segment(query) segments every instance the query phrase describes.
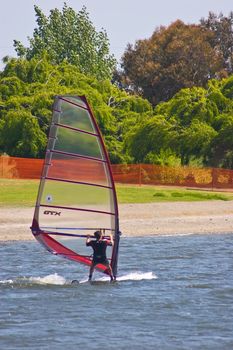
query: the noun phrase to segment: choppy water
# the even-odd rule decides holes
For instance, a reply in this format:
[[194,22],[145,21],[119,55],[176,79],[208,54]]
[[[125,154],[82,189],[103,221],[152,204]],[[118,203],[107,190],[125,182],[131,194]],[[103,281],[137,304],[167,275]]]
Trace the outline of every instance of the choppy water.
[[[87,349],[138,349],[142,350],[153,349],[202,349],[233,349],[233,235],[188,235],[190,236],[166,237],[127,238],[122,237],[120,249],[120,260],[118,281],[112,284],[103,280],[102,276],[96,272],[95,277],[99,282],[92,284],[85,282],[89,270],[85,267],[49,254],[36,242],[0,243],[0,349],[60,350],[66,348],[70,350]],[[70,281],[75,278],[83,283],[71,286]]]

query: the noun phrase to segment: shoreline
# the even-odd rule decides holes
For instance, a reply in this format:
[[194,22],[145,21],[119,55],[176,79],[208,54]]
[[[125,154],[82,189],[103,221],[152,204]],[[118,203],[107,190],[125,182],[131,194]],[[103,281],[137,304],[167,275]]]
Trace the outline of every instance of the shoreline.
[[[141,203],[131,204],[119,204],[120,228],[123,237],[135,236],[174,235],[203,234],[226,233],[233,233],[233,201],[205,201],[201,202],[162,202],[139,204]],[[0,242],[9,241],[27,241],[35,239],[31,233],[30,229],[34,208],[1,208],[0,215]]]

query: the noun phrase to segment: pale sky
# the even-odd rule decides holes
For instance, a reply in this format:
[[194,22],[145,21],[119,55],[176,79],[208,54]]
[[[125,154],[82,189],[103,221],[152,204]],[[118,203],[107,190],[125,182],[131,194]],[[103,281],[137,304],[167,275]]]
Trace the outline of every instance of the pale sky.
[[[67,5],[71,7],[77,12],[85,5],[89,13],[89,17],[98,32],[103,27],[107,32],[110,43],[110,49],[118,61],[119,61],[128,43],[134,44],[136,40],[141,39],[149,38],[152,34],[155,28],[161,25],[168,25],[178,19],[180,19],[186,23],[198,23],[202,17],[207,18],[209,11],[219,14],[221,11],[226,17],[233,9],[233,0],[130,0],[66,0]],[[13,47],[13,39],[19,40],[27,47],[28,43],[27,37],[32,37],[34,28],[36,27],[34,5],[39,6],[48,17],[50,10],[55,8],[62,9],[64,2],[63,0],[0,0],[0,60],[7,55],[17,57]],[[0,63],[0,70],[4,65]]]

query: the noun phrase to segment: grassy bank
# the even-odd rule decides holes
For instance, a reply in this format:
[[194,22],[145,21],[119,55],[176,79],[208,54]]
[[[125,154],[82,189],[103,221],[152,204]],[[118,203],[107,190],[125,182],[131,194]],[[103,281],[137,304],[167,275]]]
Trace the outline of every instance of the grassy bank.
[[[175,201],[195,201],[218,200],[233,200],[233,193],[227,193],[204,191],[170,188],[162,188],[155,186],[144,186],[140,187],[131,185],[118,185],[116,186],[119,203],[139,203]],[[16,207],[20,206],[25,207],[31,207],[35,205],[39,182],[38,180],[20,180],[0,179],[0,207],[9,207],[11,206]]]
[[178,188],[163,188],[155,186],[149,186],[137,187],[118,185],[117,188],[118,198],[120,203],[139,203],[158,202],[162,202],[193,201],[199,201],[218,200],[222,200],[226,201],[229,200],[233,200],[233,193],[223,193],[221,192],[193,190]]

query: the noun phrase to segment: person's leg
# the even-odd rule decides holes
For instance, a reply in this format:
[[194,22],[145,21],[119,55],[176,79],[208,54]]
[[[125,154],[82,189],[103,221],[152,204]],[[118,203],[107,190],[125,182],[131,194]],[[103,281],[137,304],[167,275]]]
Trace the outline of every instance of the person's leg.
[[111,281],[115,280],[114,279],[114,278],[111,266],[109,263],[109,261],[106,261],[106,263],[104,265],[107,267],[109,276],[110,276]]
[[91,281],[94,269],[95,265],[93,261],[90,267],[89,273],[89,277],[88,280]]
[[109,264],[109,271],[111,282],[112,280],[113,282],[114,278],[111,266]]

